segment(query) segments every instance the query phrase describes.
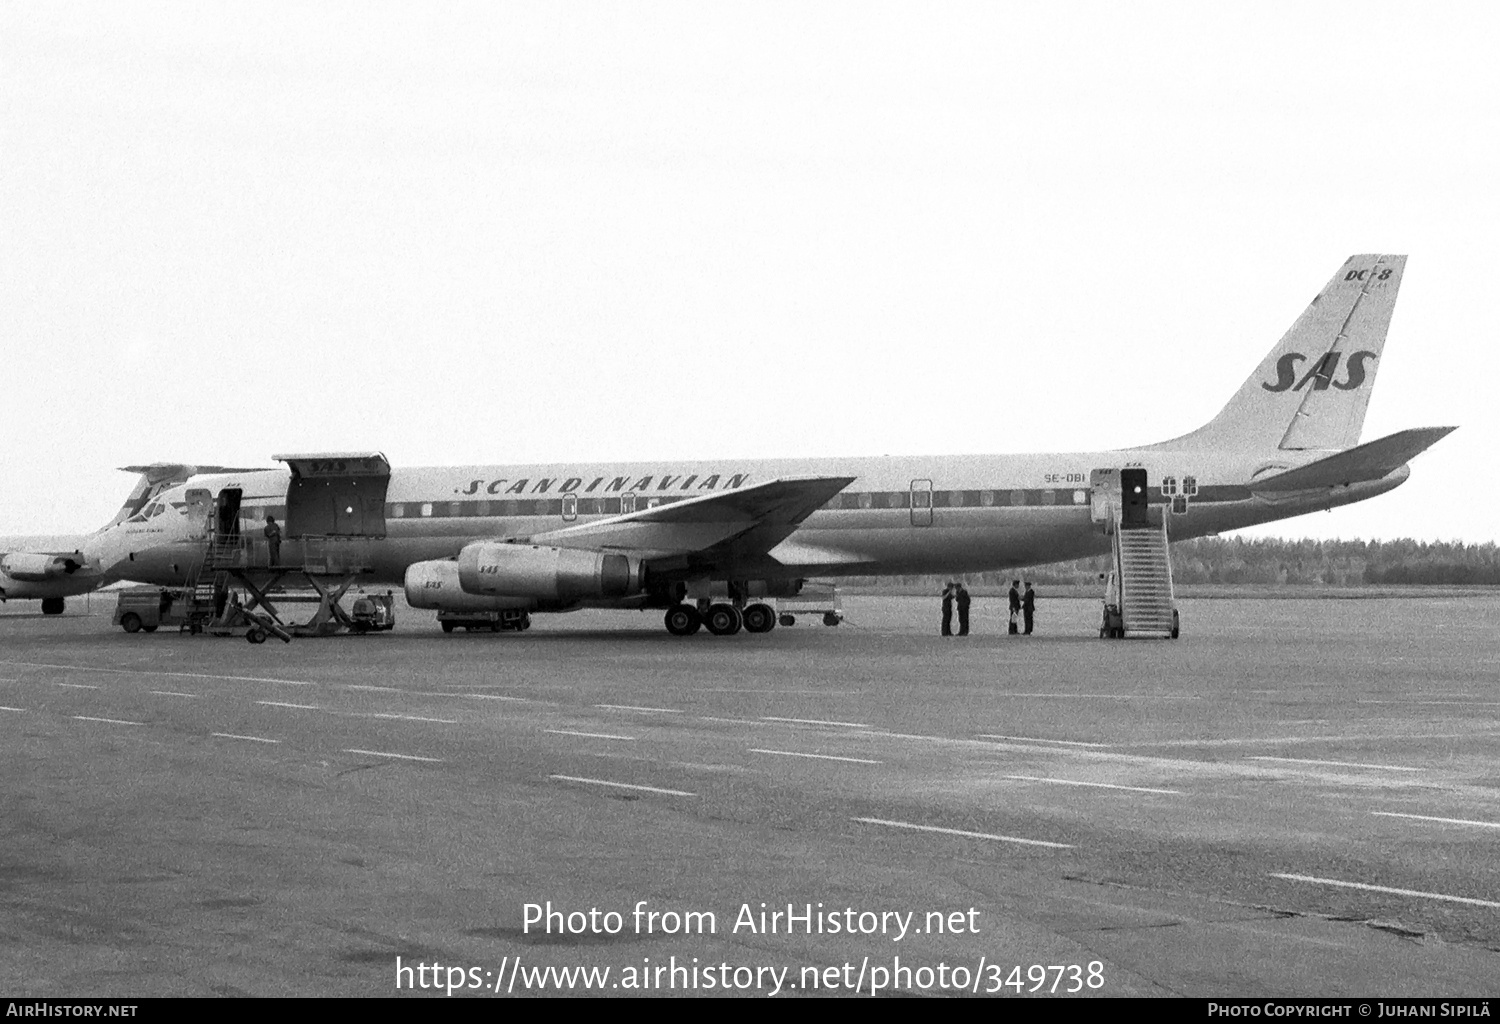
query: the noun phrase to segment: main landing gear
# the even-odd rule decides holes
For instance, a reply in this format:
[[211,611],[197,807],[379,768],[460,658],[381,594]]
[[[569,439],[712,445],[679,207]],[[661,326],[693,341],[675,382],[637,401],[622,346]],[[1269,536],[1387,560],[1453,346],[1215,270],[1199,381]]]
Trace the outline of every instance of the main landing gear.
[[667,630],[674,635],[681,636],[693,635],[705,625],[710,633],[721,636],[730,636],[744,630],[751,633],[768,633],[776,626],[777,618],[774,609],[763,603],[750,604],[742,609],[730,603],[716,603],[701,609],[689,604],[674,605],[666,611],[664,620]]
[[680,604],[668,609],[665,615],[665,626],[670,633],[677,636],[685,636],[697,633],[702,625],[702,620],[696,608],[690,605]]

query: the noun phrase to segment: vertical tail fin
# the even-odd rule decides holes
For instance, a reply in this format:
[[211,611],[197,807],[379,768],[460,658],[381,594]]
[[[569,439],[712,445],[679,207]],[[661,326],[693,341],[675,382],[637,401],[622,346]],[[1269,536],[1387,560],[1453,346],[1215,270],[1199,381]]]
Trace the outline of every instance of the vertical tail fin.
[[137,513],[160,491],[178,481],[171,478],[176,474],[162,474],[161,470],[169,468],[159,463],[151,466],[139,466],[121,467],[122,471],[139,473],[140,475],[135,485],[119,511],[107,526],[118,525]]
[[1213,447],[1261,450],[1343,449],[1357,445],[1407,257],[1401,255],[1361,255],[1350,257],[1218,415],[1204,427],[1152,448],[1196,448]]

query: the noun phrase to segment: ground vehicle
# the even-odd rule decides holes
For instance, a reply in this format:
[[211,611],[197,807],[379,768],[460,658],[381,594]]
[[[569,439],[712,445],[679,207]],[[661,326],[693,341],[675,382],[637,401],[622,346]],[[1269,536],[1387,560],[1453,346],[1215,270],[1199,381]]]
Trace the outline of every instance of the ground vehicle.
[[816,581],[805,582],[795,597],[782,599],[778,602],[779,624],[783,626],[793,626],[797,615],[821,615],[824,626],[837,626],[843,621],[844,616],[838,587],[831,583]]
[[189,607],[188,592],[182,589],[149,586],[127,588],[119,592],[112,624],[119,625],[128,633],[153,632],[161,625],[178,626],[187,621]]
[[358,594],[354,597],[349,615],[351,630],[357,633],[392,630],[395,624],[394,601],[393,593],[389,592],[383,595]]
[[496,632],[503,631],[523,631],[530,628],[532,618],[528,612],[517,610],[502,610],[498,611],[440,611],[437,617],[444,633],[451,633],[457,628],[463,628],[469,631],[488,630]]

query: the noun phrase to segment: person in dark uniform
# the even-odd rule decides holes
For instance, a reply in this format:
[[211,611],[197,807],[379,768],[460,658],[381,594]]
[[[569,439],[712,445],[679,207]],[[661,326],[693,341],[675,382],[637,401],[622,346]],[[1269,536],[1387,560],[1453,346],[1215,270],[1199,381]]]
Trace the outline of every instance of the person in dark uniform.
[[969,636],[969,615],[971,599],[969,593],[962,583],[956,583],[955,598],[958,612],[959,630],[957,636]]
[[279,555],[281,540],[281,531],[273,517],[267,513],[263,532],[267,542],[269,553],[269,566],[279,565],[280,559]]
[[1014,580],[1008,593],[1009,620],[1008,633],[1013,635],[1019,633],[1018,616],[1022,606],[1019,580]]
[[952,636],[952,621],[955,592],[955,585],[949,581],[942,594],[941,636]]
[[1024,617],[1024,633],[1029,636],[1033,631],[1033,621],[1035,609],[1035,593],[1031,583],[1027,581],[1022,599],[1022,609]]

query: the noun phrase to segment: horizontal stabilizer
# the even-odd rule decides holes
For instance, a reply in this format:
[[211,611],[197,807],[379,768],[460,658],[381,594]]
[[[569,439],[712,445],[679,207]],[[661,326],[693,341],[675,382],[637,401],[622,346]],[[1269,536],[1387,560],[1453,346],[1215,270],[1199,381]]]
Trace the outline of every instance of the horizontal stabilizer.
[[1432,427],[1405,430],[1277,475],[1251,482],[1251,490],[1277,492],[1303,490],[1352,484],[1356,482],[1379,480],[1400,467],[1453,431],[1457,427]]
[[253,468],[164,463],[154,463],[149,465],[120,467],[121,471],[138,473],[147,477],[150,483],[157,484],[167,481],[181,483],[196,475],[246,473],[260,471]]

